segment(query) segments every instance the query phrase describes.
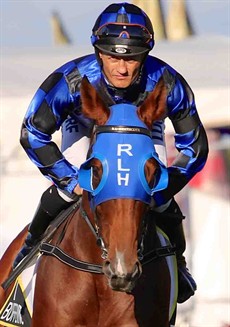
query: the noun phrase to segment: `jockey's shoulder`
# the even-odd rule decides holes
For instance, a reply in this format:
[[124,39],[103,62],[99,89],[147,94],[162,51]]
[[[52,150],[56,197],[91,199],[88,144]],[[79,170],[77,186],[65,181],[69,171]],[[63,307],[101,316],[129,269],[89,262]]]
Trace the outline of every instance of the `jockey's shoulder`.
[[79,75],[84,76],[85,74],[89,75],[94,72],[94,71],[99,70],[99,66],[97,62],[96,55],[94,54],[89,54],[76,58],[75,58],[65,63],[61,66],[57,68],[55,72],[59,72],[65,74],[63,75],[68,75],[72,73],[77,70]]
[[175,78],[178,73],[174,68],[167,63],[161,59],[157,57],[150,55],[148,55],[145,64],[145,70],[149,78],[151,78],[157,80],[164,74],[167,72],[168,75]]

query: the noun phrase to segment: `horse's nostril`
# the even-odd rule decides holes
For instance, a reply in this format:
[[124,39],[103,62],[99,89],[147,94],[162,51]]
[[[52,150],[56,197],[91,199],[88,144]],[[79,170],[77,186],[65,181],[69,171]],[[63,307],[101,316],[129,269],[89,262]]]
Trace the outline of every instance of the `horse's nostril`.
[[111,264],[109,260],[106,260],[103,265],[103,271],[106,276],[110,278],[113,274],[113,272],[111,268]]
[[104,266],[108,267],[110,265],[110,261],[108,260],[107,259],[104,263]]

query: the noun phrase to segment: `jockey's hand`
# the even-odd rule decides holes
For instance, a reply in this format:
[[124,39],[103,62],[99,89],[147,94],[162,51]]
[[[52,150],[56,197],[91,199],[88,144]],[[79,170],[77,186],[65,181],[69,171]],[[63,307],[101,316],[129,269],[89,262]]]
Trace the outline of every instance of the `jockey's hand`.
[[74,189],[74,193],[78,195],[82,195],[83,191],[82,187],[81,189],[79,185],[79,183]]

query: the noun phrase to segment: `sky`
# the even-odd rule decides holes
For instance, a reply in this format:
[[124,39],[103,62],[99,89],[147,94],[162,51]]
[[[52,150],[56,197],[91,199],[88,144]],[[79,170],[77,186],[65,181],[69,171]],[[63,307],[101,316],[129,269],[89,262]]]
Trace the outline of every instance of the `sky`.
[[[66,0],[59,1],[39,0],[41,1],[27,0],[0,0],[1,8],[0,22],[1,26],[1,46],[12,47],[26,46],[33,47],[40,47],[52,45],[52,33],[50,19],[52,12],[57,11],[71,40],[74,45],[78,45],[86,46],[90,44],[90,38],[92,27],[96,19],[103,9],[107,7],[111,2],[107,0],[75,0],[70,1]],[[230,35],[230,0],[187,0],[187,6],[195,32],[199,35],[214,34],[228,36]],[[166,16],[169,0],[162,0],[163,9]],[[122,2],[119,0],[112,0],[112,2]]]

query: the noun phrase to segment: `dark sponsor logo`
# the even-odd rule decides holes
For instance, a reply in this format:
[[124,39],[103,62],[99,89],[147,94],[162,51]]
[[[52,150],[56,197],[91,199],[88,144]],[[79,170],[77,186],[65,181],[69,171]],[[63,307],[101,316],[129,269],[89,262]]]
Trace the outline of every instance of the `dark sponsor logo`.
[[0,323],[4,325],[6,322],[7,326],[28,327],[31,325],[31,317],[27,307],[23,292],[17,280],[11,294],[4,305],[0,312]]
[[24,326],[24,323],[21,312],[22,308],[22,307],[20,304],[12,302],[9,302],[1,315],[0,319],[5,322],[14,324],[17,326]]

